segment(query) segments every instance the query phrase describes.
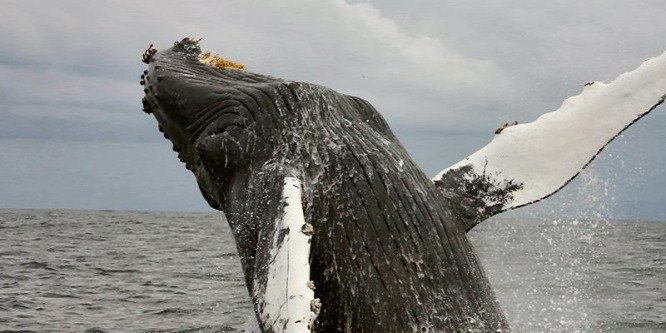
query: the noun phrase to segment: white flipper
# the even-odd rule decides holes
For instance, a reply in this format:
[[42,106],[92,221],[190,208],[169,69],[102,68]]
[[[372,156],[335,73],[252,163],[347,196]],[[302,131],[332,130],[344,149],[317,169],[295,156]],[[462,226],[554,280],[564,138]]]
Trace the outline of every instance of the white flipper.
[[310,266],[309,262],[311,226],[305,222],[301,197],[302,193],[300,181],[294,177],[285,177],[282,193],[283,211],[275,222],[276,230],[272,242],[271,259],[268,265],[268,272],[263,298],[265,303],[260,314],[260,319],[264,327],[270,327],[273,332],[311,332],[311,327],[316,316],[318,300],[314,299],[313,285],[310,281]]
[[484,208],[478,207],[480,220],[502,211],[527,205],[552,195],[568,183],[599,154],[606,145],[629,126],[663,102],[666,91],[666,52],[660,56],[647,61],[634,71],[621,75],[609,84],[599,83],[587,84],[580,95],[566,99],[558,111],[545,114],[532,123],[511,126],[500,130],[490,143],[470,156],[436,175],[433,180],[445,193],[464,196],[493,209],[481,212]]

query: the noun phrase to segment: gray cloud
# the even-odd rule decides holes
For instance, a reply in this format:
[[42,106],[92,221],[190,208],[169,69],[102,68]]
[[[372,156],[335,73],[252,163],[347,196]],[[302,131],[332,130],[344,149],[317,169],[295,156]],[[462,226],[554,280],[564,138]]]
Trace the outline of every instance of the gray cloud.
[[[249,70],[286,78],[319,83],[369,100],[380,110],[427,173],[433,174],[488,142],[495,127],[507,121],[529,122],[542,113],[557,109],[564,98],[579,93],[585,81],[611,79],[666,49],[659,32],[664,30],[666,9],[660,1],[629,2],[616,0],[567,1],[421,1],[417,3],[398,1],[287,0],[283,1],[201,1],[81,2],[5,1],[0,16],[0,147],[4,157],[0,164],[2,171],[21,161],[24,183],[0,194],[0,205],[41,205],[37,202],[9,200],[21,186],[36,193],[41,186],[30,179],[76,179],[72,174],[46,167],[53,164],[38,147],[65,147],[82,152],[68,155],[73,164],[98,150],[96,163],[83,163],[79,173],[107,187],[105,193],[120,200],[112,207],[145,208],[163,207],[146,199],[160,184],[149,184],[125,194],[100,177],[119,172],[112,166],[131,155],[134,159],[164,148],[154,121],[140,111],[141,90],[137,79],[144,67],[138,59],[150,42],[162,50],[184,36],[204,37],[202,47],[246,64]],[[657,143],[666,141],[666,117],[662,107],[627,134],[625,156],[623,166],[605,162],[603,156],[596,164],[603,177],[644,168],[641,177],[654,180],[638,188],[619,177],[615,193],[644,203],[665,192],[664,160]],[[182,180],[182,184],[190,184],[192,178],[181,167],[147,171],[131,179],[134,183],[158,179]],[[174,192],[172,200],[186,203],[175,208],[203,207],[194,183]],[[85,190],[75,191],[63,181],[52,184],[71,199],[60,204],[69,207],[93,207],[83,203]],[[124,157],[121,149],[109,149],[106,145],[132,145],[132,153]],[[5,172],[0,178],[0,184],[7,184],[12,176]],[[9,149],[19,142],[23,150]]]

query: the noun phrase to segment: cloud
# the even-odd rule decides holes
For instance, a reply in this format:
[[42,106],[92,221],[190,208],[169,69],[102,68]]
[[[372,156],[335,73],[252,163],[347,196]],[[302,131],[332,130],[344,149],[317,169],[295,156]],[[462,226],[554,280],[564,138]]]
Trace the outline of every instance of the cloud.
[[111,113],[134,111],[140,103],[142,93],[137,80],[122,80],[106,77],[96,73],[80,74],[54,69],[36,69],[29,66],[23,67],[10,67],[6,65],[0,65],[0,77],[5,78],[0,81],[0,94],[3,103],[14,105],[28,104],[84,106],[99,109],[103,109]]
[[[250,70],[288,79],[319,83],[369,100],[380,111],[430,175],[487,143],[497,125],[509,121],[530,122],[543,112],[557,109],[564,98],[578,93],[588,80],[609,80],[664,50],[660,34],[652,32],[664,30],[666,10],[661,1],[628,2],[607,0],[538,2],[528,0],[486,1],[454,1],[424,0],[416,4],[404,1],[347,0],[217,1],[140,1],[121,5],[112,1],[5,1],[0,16],[0,146],[7,151],[16,140],[36,149],[13,149],[0,169],[7,170],[7,164],[30,160],[55,146],[65,151],[82,148],[84,142],[92,142],[86,149],[101,161],[80,172],[115,173],[108,160],[123,161],[123,146],[136,141],[136,159],[163,142],[153,119],[141,112],[139,76],[144,67],[139,56],[151,42],[162,50],[184,36],[203,37],[202,47],[247,65]],[[656,142],[663,142],[666,113],[657,111],[627,133],[649,133],[630,142],[636,153],[626,157],[633,162],[641,160],[650,172],[663,162],[653,155]],[[662,193],[654,180],[652,190],[634,191],[636,195]],[[164,173],[164,178],[190,177],[180,167],[178,173]],[[646,178],[663,179],[663,170],[646,174]],[[193,190],[179,200],[187,201],[199,195]],[[85,159],[86,154],[71,154],[71,160]],[[116,195],[133,201],[126,190]],[[63,176],[60,185],[77,180]],[[44,142],[50,142],[49,149],[40,149]],[[29,162],[22,163],[26,170],[32,167]],[[119,143],[111,150],[106,143]],[[52,163],[46,156],[40,164]]]
[[55,69],[35,69],[28,67],[13,68],[0,64],[0,77],[6,78],[0,81],[0,116],[3,120],[0,124],[0,138],[10,139],[25,138],[39,138],[53,140],[79,140],[110,141],[155,140],[160,137],[154,131],[155,126],[141,110],[140,98],[142,94],[137,83],[100,76],[78,74]]
[[[448,118],[460,122],[464,118],[474,117],[477,102],[493,103],[508,96],[511,89],[501,70],[490,61],[468,57],[437,38],[422,34],[413,34],[369,4],[351,4],[336,0],[315,3],[298,0],[276,2],[227,2],[193,1],[186,4],[173,2],[156,4],[149,1],[134,3],[131,8],[122,8],[111,2],[85,3],[66,1],[55,4],[31,2],[11,2],[5,9],[0,25],[0,86],[3,90],[0,110],[26,116],[41,112],[62,120],[72,117],[94,121],[108,120],[108,127],[123,127],[116,113],[132,113],[139,122],[141,88],[136,84],[143,67],[139,60],[141,52],[152,42],[160,49],[170,46],[174,40],[187,36],[203,36],[203,47],[247,64],[250,70],[287,78],[329,85],[338,90],[366,98],[378,106],[389,121],[414,128],[435,123],[445,129]],[[44,111],[37,111],[41,104]]]
[[230,2],[193,1],[185,3],[141,1],[125,7],[112,2],[91,2],[65,1],[54,3],[31,1],[8,2],[0,15],[0,67],[0,85],[5,93],[0,104],[0,110],[7,110],[28,100],[41,99],[44,103],[117,112],[136,112],[139,108],[140,88],[136,83],[143,67],[138,58],[150,42],[163,49],[183,36],[204,37],[203,47],[247,64],[250,70],[287,78],[318,83],[368,99],[393,123],[400,127],[459,130],[462,124],[470,130],[481,131],[508,120],[530,121],[543,112],[555,109],[565,97],[578,93],[584,82],[595,79],[607,79],[634,67],[660,45],[657,34],[646,34],[665,12],[656,1],[640,5],[615,3],[611,6],[599,1],[582,4],[569,1],[548,4],[546,10],[530,1],[512,0],[511,5],[486,1],[464,3],[425,0],[418,5],[402,2],[373,2],[287,0],[278,2]]
[[[437,81],[445,84],[445,89],[451,89],[456,86],[472,86],[495,90],[507,91],[508,87],[501,70],[490,61],[474,59],[463,55],[437,38],[421,34],[411,35],[402,28],[393,20],[382,15],[380,11],[368,3],[360,3],[350,4],[343,0],[333,0],[336,5],[347,17],[350,21],[360,27],[356,32],[368,34],[383,44],[391,51],[397,52],[408,61],[409,65],[419,68],[424,74],[436,76]],[[486,82],[490,82],[489,86]]]

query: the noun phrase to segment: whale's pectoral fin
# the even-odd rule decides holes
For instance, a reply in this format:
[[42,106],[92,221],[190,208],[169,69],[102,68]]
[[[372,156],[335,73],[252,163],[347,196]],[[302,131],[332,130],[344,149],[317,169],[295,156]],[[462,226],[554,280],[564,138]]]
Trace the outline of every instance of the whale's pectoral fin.
[[598,155],[605,146],[627,128],[663,102],[666,91],[666,53],[642,63],[638,69],[620,76],[609,84],[600,83],[586,84],[581,94],[567,99],[558,110],[543,115],[532,123],[503,127],[489,144],[465,159],[439,173],[433,180],[442,190],[445,196],[461,203],[459,207],[467,230],[492,215],[539,201],[555,193],[567,184]]
[[310,279],[310,266],[309,261],[312,226],[305,221],[302,203],[302,194],[301,181],[295,176],[287,175],[283,180],[280,203],[271,221],[266,221],[259,236],[257,256],[264,257],[257,260],[253,289],[253,297],[260,326],[264,332],[310,332],[319,309],[319,300],[314,298],[314,287]]

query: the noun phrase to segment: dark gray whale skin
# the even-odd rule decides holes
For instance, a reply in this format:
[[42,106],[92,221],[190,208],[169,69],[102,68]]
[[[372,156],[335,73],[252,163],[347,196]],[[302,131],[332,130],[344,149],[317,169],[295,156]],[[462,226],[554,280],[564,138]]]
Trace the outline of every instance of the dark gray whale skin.
[[[279,213],[282,181],[286,175],[298,175],[303,184],[303,209],[306,221],[314,227],[310,254],[311,278],[316,286],[315,295],[322,304],[313,332],[510,332],[509,327],[465,231],[487,216],[478,209],[442,192],[415,164],[378,112],[366,101],[313,84],[289,81],[243,71],[218,69],[200,63],[198,42],[185,39],[162,52],[148,51],[144,59],[149,65],[142,78],[145,89],[144,110],[154,115],[166,137],[172,141],[179,157],[194,174],[203,195],[212,208],[224,211],[235,237],[248,289],[252,296],[256,286],[266,282],[266,271],[271,235],[267,233]],[[258,314],[262,308],[261,294],[253,299]],[[263,324],[262,331],[271,330]]]

